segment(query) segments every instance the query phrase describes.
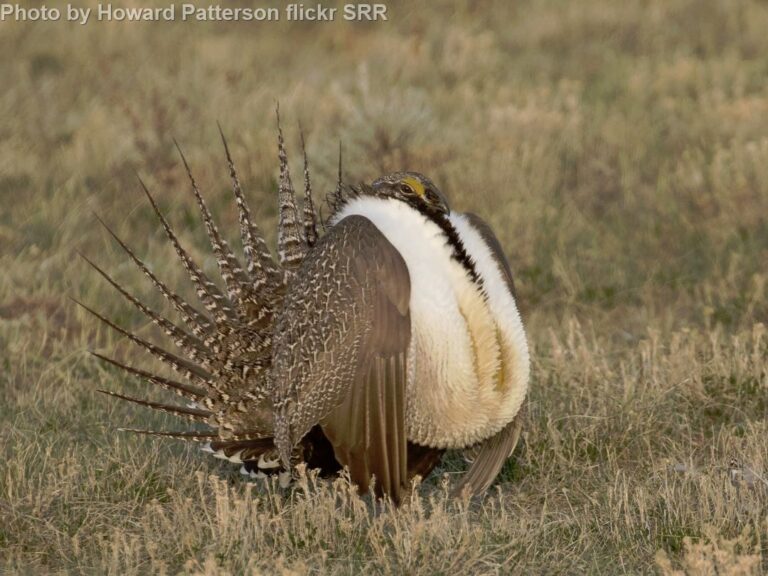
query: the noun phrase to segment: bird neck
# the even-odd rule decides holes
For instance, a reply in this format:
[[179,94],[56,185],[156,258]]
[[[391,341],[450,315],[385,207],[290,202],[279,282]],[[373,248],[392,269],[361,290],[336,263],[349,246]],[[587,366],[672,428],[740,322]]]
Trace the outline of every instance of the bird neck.
[[449,219],[447,215],[429,210],[427,207],[410,204],[410,206],[419,212],[425,217],[437,225],[446,237],[448,243],[452,250],[452,258],[460,264],[465,270],[473,282],[473,283],[482,288],[482,279],[478,273],[473,259],[470,256],[458,232]]

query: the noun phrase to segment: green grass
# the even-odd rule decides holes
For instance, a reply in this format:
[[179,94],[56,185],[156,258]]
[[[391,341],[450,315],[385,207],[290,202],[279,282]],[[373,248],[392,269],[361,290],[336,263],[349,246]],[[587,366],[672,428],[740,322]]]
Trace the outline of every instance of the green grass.
[[[768,59],[768,9],[757,1],[554,2],[390,4],[388,23],[273,24],[2,24],[0,37],[0,244],[0,570],[25,573],[438,573],[703,573],[768,573],[768,487],[762,480],[732,485],[728,472],[730,458],[768,479]],[[167,282],[192,295],[136,183],[137,172],[147,181],[195,256],[215,271],[171,138],[180,140],[222,228],[236,247],[237,223],[216,123],[223,125],[258,221],[274,241],[277,161],[273,109],[279,99],[293,159],[298,160],[298,120],[305,127],[318,190],[332,190],[339,139],[344,143],[346,179],[368,181],[391,169],[415,169],[428,174],[448,195],[455,209],[475,211],[493,223],[513,266],[533,354],[532,383],[522,444],[487,497],[468,503],[447,499],[446,488],[465,467],[454,455],[397,512],[353,495],[348,486],[308,478],[292,492],[246,484],[231,467],[179,444],[122,435],[114,428],[126,423],[174,426],[174,422],[102,398],[97,387],[141,392],[143,386],[99,364],[85,352],[97,348],[146,364],[146,357],[70,304],[72,295],[151,336],[153,330],[74,255],[81,249],[142,295],[161,303],[95,222],[93,211],[105,218]]]

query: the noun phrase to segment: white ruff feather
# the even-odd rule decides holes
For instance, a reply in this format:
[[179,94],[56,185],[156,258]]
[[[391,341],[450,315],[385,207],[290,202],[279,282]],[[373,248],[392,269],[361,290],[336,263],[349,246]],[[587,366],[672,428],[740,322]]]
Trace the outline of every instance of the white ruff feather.
[[372,221],[404,258],[409,271],[411,286],[410,306],[412,326],[411,346],[409,352],[408,400],[406,410],[406,422],[409,440],[424,445],[442,448],[464,447],[492,436],[512,420],[521,407],[527,390],[529,371],[529,355],[523,327],[514,299],[490,250],[480,235],[461,214],[450,217],[483,282],[486,298],[461,264],[452,258],[452,250],[445,235],[437,225],[403,202],[392,199],[362,197],[350,201],[334,220],[338,221],[349,215],[361,215]]

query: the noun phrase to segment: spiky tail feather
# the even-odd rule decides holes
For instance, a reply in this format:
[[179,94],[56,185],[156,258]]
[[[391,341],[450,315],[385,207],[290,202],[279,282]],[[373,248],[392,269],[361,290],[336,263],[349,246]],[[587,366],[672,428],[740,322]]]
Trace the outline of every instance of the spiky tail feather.
[[280,263],[290,277],[303,259],[307,250],[307,245],[301,229],[295,197],[295,191],[292,183],[281,125],[280,126],[279,105],[276,111],[278,135],[278,153],[280,168],[278,199],[279,198],[278,254]]
[[310,248],[315,245],[319,237],[317,227],[317,216],[312,195],[312,191],[308,159],[304,134],[300,126],[300,135],[304,169],[304,184],[303,217],[304,237],[307,247]]

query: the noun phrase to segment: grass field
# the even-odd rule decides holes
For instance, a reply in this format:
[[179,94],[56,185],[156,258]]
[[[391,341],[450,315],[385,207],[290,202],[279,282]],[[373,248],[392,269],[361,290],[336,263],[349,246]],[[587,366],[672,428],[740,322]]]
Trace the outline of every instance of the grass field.
[[[90,23],[0,23],[0,436],[0,570],[11,573],[386,574],[624,573],[768,574],[768,6],[758,1],[677,0],[560,2],[543,1],[456,3],[390,3],[387,23]],[[74,295],[146,335],[155,332],[74,254],[82,250],[152,302],[162,304],[98,225],[92,213],[99,213],[172,285],[189,288],[137,185],[137,171],[147,182],[195,255],[216,271],[171,139],[179,139],[222,227],[234,242],[238,227],[216,123],[221,121],[259,221],[274,238],[277,164],[274,106],[278,98],[295,160],[301,120],[320,189],[331,190],[339,139],[344,143],[347,181],[371,180],[386,170],[409,168],[428,173],[449,196],[455,209],[476,211],[493,224],[513,264],[533,354],[532,380],[522,444],[487,497],[468,502],[449,500],[445,492],[465,465],[455,456],[417,489],[406,506],[396,511],[354,496],[342,480],[332,484],[308,478],[290,492],[245,483],[233,468],[184,445],[119,434],[118,425],[178,424],[98,395],[96,388],[142,392],[144,385],[107,368],[85,353],[94,348],[146,366],[148,358],[70,304]]]

